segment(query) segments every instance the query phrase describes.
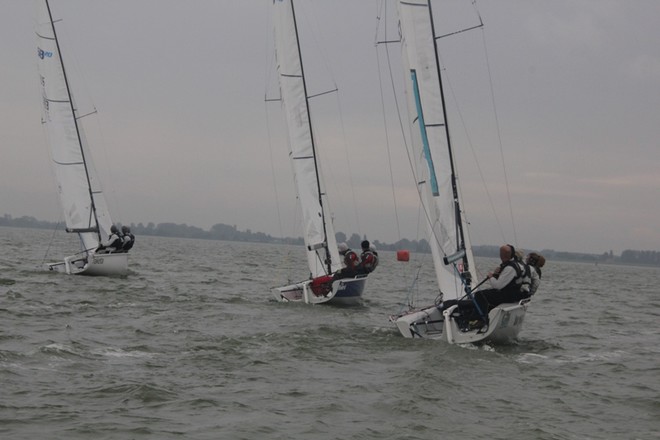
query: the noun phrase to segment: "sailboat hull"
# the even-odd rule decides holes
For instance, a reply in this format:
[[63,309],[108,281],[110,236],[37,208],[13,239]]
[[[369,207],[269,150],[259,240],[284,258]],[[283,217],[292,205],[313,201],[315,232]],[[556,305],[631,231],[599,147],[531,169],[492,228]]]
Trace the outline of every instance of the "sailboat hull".
[[361,275],[354,278],[348,278],[337,280],[331,283],[332,289],[326,292],[316,291],[312,289],[312,281],[308,280],[303,282],[273,289],[273,293],[278,301],[287,302],[302,302],[310,304],[357,305],[361,304],[362,300],[362,294],[366,285],[367,278],[366,275]]
[[115,254],[92,254],[87,257],[75,257],[73,256],[65,258],[65,261],[56,263],[50,263],[46,265],[47,270],[77,275],[100,276],[126,276],[128,272],[128,253],[117,253]]
[[432,306],[414,310],[398,315],[394,315],[390,317],[404,337],[440,340],[453,344],[464,344],[485,342],[506,343],[515,340],[521,330],[529,300],[524,300],[518,303],[503,304],[489,311],[489,324],[478,328],[467,327],[460,324],[453,314],[457,306],[453,306],[441,312],[436,306]]

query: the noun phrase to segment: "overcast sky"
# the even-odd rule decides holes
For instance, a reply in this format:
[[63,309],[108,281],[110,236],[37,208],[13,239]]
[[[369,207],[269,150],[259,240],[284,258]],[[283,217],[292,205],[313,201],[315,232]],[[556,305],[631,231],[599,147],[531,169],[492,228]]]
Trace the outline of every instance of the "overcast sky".
[[[514,242],[521,248],[593,252],[630,249],[660,250],[660,3],[656,0],[481,0],[477,3],[485,28],[441,40],[441,54],[449,80],[450,122],[457,151],[460,179],[474,244]],[[122,223],[175,222],[207,228],[220,222],[277,236],[300,235],[292,225],[300,218],[295,206],[280,105],[263,101],[278,95],[274,71],[270,0],[51,0],[61,45],[81,112],[99,110],[85,121],[94,160],[99,170],[114,220]],[[297,0],[304,60],[311,94],[338,87],[340,92],[315,99],[312,108],[337,230],[363,234],[387,242],[424,237],[418,229],[416,197],[395,114],[384,45],[375,48],[380,0]],[[57,221],[60,215],[41,118],[32,1],[0,0],[0,46],[2,50],[0,93],[0,213]],[[479,22],[469,1],[434,2],[441,34]],[[388,46],[395,81],[400,75],[399,47]],[[394,26],[388,24],[388,36],[394,38]],[[503,172],[499,143],[507,166]],[[464,149],[466,134],[472,146]]]

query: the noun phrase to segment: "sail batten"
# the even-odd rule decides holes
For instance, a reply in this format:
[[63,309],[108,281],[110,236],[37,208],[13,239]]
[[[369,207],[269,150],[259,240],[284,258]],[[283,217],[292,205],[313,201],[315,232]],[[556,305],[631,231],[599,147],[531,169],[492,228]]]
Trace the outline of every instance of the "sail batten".
[[53,162],[58,165],[63,166],[73,166],[84,165],[84,162],[59,162],[55,160]]

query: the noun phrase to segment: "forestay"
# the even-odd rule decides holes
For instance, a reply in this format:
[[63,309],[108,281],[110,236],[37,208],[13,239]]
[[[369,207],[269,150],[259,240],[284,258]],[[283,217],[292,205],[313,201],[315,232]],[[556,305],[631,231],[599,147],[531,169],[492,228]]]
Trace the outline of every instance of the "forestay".
[[45,0],[35,1],[38,21],[36,25],[38,65],[42,90],[42,115],[49,141],[51,158],[61,203],[68,232],[78,232],[81,238],[83,249],[95,249],[98,245],[101,237],[107,237],[112,223],[96,172],[93,166],[83,131],[75,116],[75,103],[67,81],[48,4]]
[[[439,286],[445,300],[460,298],[464,293],[460,273],[468,269],[474,272],[474,261],[466,227],[462,227],[458,195],[452,163],[451,149],[443,100],[440,73],[436,57],[436,47],[429,6],[427,0],[407,0],[398,2],[403,60],[406,78],[406,90],[410,115],[415,115],[412,143],[416,160],[416,177],[424,212],[430,232],[430,242]],[[445,265],[442,259],[465,249],[466,255],[455,265]]]
[[321,171],[313,136],[302,62],[292,0],[274,0],[274,22],[276,55],[282,105],[286,117],[289,137],[289,155],[295,179],[297,194],[302,210],[303,233],[307,252],[308,263],[312,278],[336,271],[341,267],[333,226],[328,210],[328,204]]

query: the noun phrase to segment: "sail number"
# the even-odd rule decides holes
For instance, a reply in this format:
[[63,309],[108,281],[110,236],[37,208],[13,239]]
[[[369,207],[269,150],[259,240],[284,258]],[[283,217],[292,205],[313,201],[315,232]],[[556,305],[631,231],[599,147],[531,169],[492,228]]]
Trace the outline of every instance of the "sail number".
[[44,59],[45,57],[49,58],[53,56],[53,52],[47,51],[42,50],[44,49],[38,48],[38,55],[40,59]]

